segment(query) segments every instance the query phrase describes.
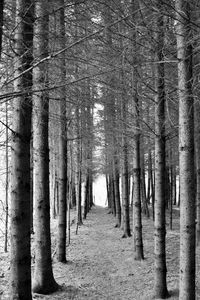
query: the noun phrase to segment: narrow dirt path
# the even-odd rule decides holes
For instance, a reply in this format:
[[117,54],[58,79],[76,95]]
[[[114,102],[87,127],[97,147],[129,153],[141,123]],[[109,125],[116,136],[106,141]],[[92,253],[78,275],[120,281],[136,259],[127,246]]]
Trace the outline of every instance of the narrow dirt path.
[[[133,238],[122,239],[122,230],[114,228],[115,221],[113,216],[108,214],[106,209],[97,206],[92,209],[84,223],[84,225],[79,228],[78,235],[75,235],[75,224],[71,227],[72,235],[72,240],[70,245],[67,250],[68,263],[64,265],[55,262],[53,266],[56,280],[63,287],[60,291],[52,295],[46,296],[34,295],[34,299],[68,299],[93,300],[97,299],[112,300],[134,300],[144,299],[142,300],[152,299],[153,281],[153,224],[152,220],[144,218],[143,222],[144,242],[145,255],[146,259],[142,262],[134,261]],[[178,284],[178,231],[170,231],[167,236],[170,245],[167,250],[169,267],[168,285],[174,295],[171,299],[178,299],[176,291]]]
[[[56,299],[69,300],[73,299],[84,300],[152,300],[154,280],[154,236],[153,223],[152,219],[143,218],[143,235],[145,260],[141,262],[134,260],[133,241],[133,237],[122,239],[122,233],[121,229],[114,228],[115,220],[113,216],[109,214],[107,209],[101,207],[95,206],[88,215],[83,226],[79,227],[78,235],[75,234],[76,228],[75,221],[71,227],[71,243],[67,250],[68,263],[64,264],[53,261],[53,269],[56,280],[61,286],[60,290],[53,294],[44,296],[37,294],[33,294],[33,299],[44,300]],[[168,286],[171,296],[170,300],[178,300],[178,288],[179,266],[179,221],[178,212],[174,209],[173,220],[173,231],[169,230],[167,223],[166,249],[167,265],[168,273],[167,278]],[[0,300],[5,300],[9,299],[9,254],[4,254],[1,250],[0,261]],[[196,300],[200,299],[200,252],[198,246],[197,251],[197,295]],[[52,226],[52,244],[54,250],[56,242],[56,231],[57,223],[54,219]],[[72,209],[72,220],[76,214]]]

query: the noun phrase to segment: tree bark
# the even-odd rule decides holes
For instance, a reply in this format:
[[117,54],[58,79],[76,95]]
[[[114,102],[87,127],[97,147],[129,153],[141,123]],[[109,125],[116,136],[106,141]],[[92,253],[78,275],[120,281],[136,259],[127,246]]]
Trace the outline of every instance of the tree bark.
[[0,59],[1,57],[2,48],[2,44],[3,28],[3,18],[4,4],[4,0],[1,0],[0,5]]
[[[140,134],[139,130],[136,129],[136,133],[135,134],[133,148],[134,146],[133,168],[133,186],[134,184],[133,196],[134,202],[133,209],[134,219],[133,217],[134,222],[133,227],[134,234],[135,250],[135,259],[138,260],[143,260],[144,258],[143,248],[142,227],[141,206],[141,186],[140,182],[141,178],[140,157]],[[136,92],[134,101],[136,102],[134,103],[135,109],[135,128],[139,128],[139,105],[137,97],[137,92]]]
[[[48,66],[47,62],[43,62],[33,69],[33,85],[35,90],[39,91],[33,95],[33,126],[34,130],[33,135],[33,145],[34,151],[33,155],[34,159],[34,189],[35,211],[35,264],[33,286],[33,292],[44,294],[48,294],[57,290],[58,286],[54,279],[52,270],[51,251],[50,220],[50,210],[49,187],[49,156],[48,133],[48,121],[49,103],[48,92],[43,90],[48,83]],[[35,5],[35,13],[36,19],[34,27],[34,58],[38,61],[44,58],[48,55],[48,0],[38,0]]]
[[180,258],[179,299],[183,300],[190,299],[195,299],[195,187],[194,164],[194,117],[193,106],[192,83],[192,55],[190,15],[190,1],[176,0],[175,4],[176,10],[176,17],[177,21],[176,30],[177,46],[178,68],[178,82],[179,104],[179,157],[180,179]]
[[32,299],[31,288],[31,263],[30,240],[30,152],[31,126],[31,98],[30,94],[32,86],[32,72],[29,71],[20,76],[21,72],[26,71],[30,66],[32,62],[33,23],[33,6],[32,1],[28,1],[16,0],[16,7],[15,50],[16,57],[15,60],[15,76],[19,78],[14,81],[14,90],[16,93],[26,90],[27,94],[18,97],[13,100],[13,129],[11,153],[12,166],[11,175],[11,255],[10,284],[10,299],[28,300]]
[[113,161],[114,165],[113,169],[114,177],[114,182],[115,198],[116,216],[116,222],[115,226],[116,228],[120,228],[121,224],[121,209],[120,196],[120,192],[119,185],[120,179],[119,172],[118,159],[114,158]]
[[[141,194],[142,190],[141,187],[142,183],[141,172],[141,161],[142,161],[140,156],[141,152],[141,135],[139,117],[140,119],[140,108],[138,94],[138,79],[137,74],[138,74],[136,66],[137,64],[137,52],[138,54],[137,45],[137,32],[134,27],[132,34],[133,41],[132,48],[133,61],[132,74],[132,93],[133,101],[134,123],[135,131],[134,129],[133,149],[134,153],[133,154],[133,231],[134,237],[135,259],[138,260],[143,260],[144,258],[143,246],[142,229],[141,203]],[[137,10],[138,12],[138,1],[132,0],[131,4],[131,8],[133,15],[133,21],[136,25],[138,21]],[[144,158],[144,154],[142,150],[143,159]],[[145,196],[146,198],[146,191]]]
[[[122,145],[123,149],[122,168],[122,184],[123,210],[123,215],[124,213],[123,220],[124,221],[123,228],[123,238],[130,237],[131,235],[130,224],[129,205],[129,186],[128,181],[129,183],[128,170],[128,146],[127,142],[126,131],[124,127],[123,134],[123,140]],[[123,109],[124,113],[126,108],[124,103],[123,106],[122,111]],[[126,120],[126,118],[123,118],[123,120]],[[123,99],[124,101],[126,100],[124,99]]]
[[79,107],[77,107],[76,110],[76,132],[77,138],[76,149],[77,153],[76,158],[77,158],[76,175],[76,190],[77,200],[76,204],[77,216],[77,226],[79,226],[83,224],[82,219],[82,178],[82,141],[80,129],[80,116]]
[[156,133],[155,142],[155,211],[154,234],[154,242],[155,264],[155,273],[154,290],[155,298],[159,298],[164,299],[168,297],[166,277],[167,270],[166,265],[166,257],[165,238],[166,234],[165,215],[165,177],[166,173],[165,168],[166,164],[165,159],[165,87],[164,78],[165,74],[164,69],[164,58],[163,54],[164,40],[164,23],[162,3],[160,1],[156,1],[156,6],[158,10],[157,14],[156,29],[156,54],[155,59],[156,63],[155,70],[155,88],[156,92],[155,107],[155,135]]
[[195,120],[196,128],[195,137],[196,155],[196,211],[196,217],[197,221],[196,228],[196,241],[198,246],[200,243],[200,130],[199,126],[200,122],[200,106],[198,100],[195,106]]
[[5,237],[4,248],[4,252],[7,252],[8,250],[8,217],[9,209],[8,205],[9,205],[8,201],[9,177],[9,165],[8,148],[9,137],[8,134],[8,102],[6,102],[6,137],[6,172],[6,184],[5,207]]
[[[60,122],[59,145],[59,203],[58,226],[57,251],[57,258],[59,262],[66,262],[66,240],[67,218],[67,144],[66,111],[66,93],[65,86],[66,74],[65,53],[63,52],[58,58],[58,63],[57,63],[59,79],[62,83],[63,87],[62,87],[56,92],[59,94],[60,102]],[[65,19],[64,21],[65,8],[64,10],[65,5],[64,0],[56,0],[56,7],[59,8],[57,12],[58,15],[57,18],[58,36],[57,41],[58,51],[65,48]]]

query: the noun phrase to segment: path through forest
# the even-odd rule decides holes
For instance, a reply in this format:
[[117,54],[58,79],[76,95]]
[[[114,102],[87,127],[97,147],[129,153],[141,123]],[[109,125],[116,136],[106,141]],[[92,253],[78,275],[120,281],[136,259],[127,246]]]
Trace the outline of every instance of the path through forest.
[[[61,289],[54,294],[45,296],[34,294],[34,299],[68,299],[91,300],[99,299],[112,300],[127,300],[152,299],[152,292],[154,279],[153,270],[154,265],[153,258],[153,221],[144,217],[143,222],[144,244],[145,261],[139,262],[134,260],[133,243],[133,238],[122,239],[122,230],[114,228],[115,220],[113,216],[109,214],[107,209],[101,207],[95,206],[88,215],[83,226],[79,227],[78,235],[75,234],[76,228],[75,221],[72,225],[71,230],[71,244],[67,249],[68,261],[67,265],[56,262],[53,263],[54,274],[57,282],[61,285]],[[176,210],[174,213],[174,227],[173,231],[168,230],[167,237],[167,256],[168,278],[168,287],[173,296],[169,299],[178,299],[178,256],[179,250],[178,214]],[[8,278],[8,274],[0,278],[1,290],[1,300],[9,299],[5,292]],[[53,236],[53,248],[55,244],[56,233]],[[55,232],[56,225],[56,221],[53,227],[53,232]],[[1,259],[0,266],[4,262]],[[199,268],[197,270],[199,279]],[[197,283],[199,287],[199,280],[198,279]]]

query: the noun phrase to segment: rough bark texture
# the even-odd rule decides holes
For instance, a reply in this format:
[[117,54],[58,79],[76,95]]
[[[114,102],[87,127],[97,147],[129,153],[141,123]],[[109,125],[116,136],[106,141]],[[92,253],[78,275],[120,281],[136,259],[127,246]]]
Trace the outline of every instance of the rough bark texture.
[[[134,204],[133,208],[134,218],[134,229],[133,227],[134,232],[135,252],[135,259],[138,260],[143,260],[144,258],[143,248],[142,229],[141,205],[141,187],[140,182],[141,176],[140,178],[141,173],[140,162],[140,133],[136,132],[134,139],[134,143],[133,145],[134,149],[133,166],[133,184],[134,188],[133,193]],[[139,115],[138,100],[134,98],[135,104],[135,108],[136,116],[135,114],[136,122],[136,128],[139,128]]]
[[3,16],[4,4],[4,0],[1,0],[0,5],[0,58],[1,56],[2,46],[2,42],[3,28]]
[[11,258],[10,281],[10,299],[28,300],[32,299],[31,290],[31,264],[30,241],[30,149],[31,127],[31,98],[29,93],[32,87],[32,73],[27,71],[23,76],[18,77],[22,72],[29,68],[32,60],[33,17],[32,12],[32,1],[17,0],[16,5],[15,52],[16,56],[15,63],[15,76],[19,78],[14,81],[14,91],[17,93],[23,91],[27,91],[27,95],[18,97],[13,100],[13,123],[12,148],[11,193]]
[[79,226],[83,224],[82,219],[82,208],[81,204],[82,200],[82,177],[82,142],[81,138],[80,121],[80,114],[78,106],[76,109],[76,131],[77,135],[76,150],[77,151],[76,156],[77,161],[76,170],[76,190],[77,200],[76,204],[77,216],[77,226]]
[[115,159],[114,157],[114,181],[115,197],[116,214],[116,222],[115,226],[116,228],[120,228],[121,224],[121,210],[120,195],[119,182],[120,178],[119,173],[118,159]]
[[200,130],[199,126],[200,122],[200,106],[198,101],[195,106],[195,118],[196,130],[195,137],[196,155],[196,210],[197,208],[196,215],[197,222],[196,227],[196,241],[198,246],[200,243]]
[[[66,96],[65,86],[64,86],[58,90],[60,101],[60,126],[59,141],[59,203],[58,226],[57,253],[57,258],[59,262],[66,262],[66,236],[67,220],[66,216],[67,206],[67,143],[66,120]],[[64,10],[64,0],[60,0],[56,2],[56,7],[59,8],[57,12],[57,23],[58,37],[57,42],[58,50],[64,49],[65,45],[65,33]],[[63,52],[58,58],[58,65],[59,79],[64,85],[66,78],[66,74],[65,53]]]
[[[166,265],[166,257],[165,238],[166,234],[165,221],[165,96],[164,73],[164,63],[158,63],[155,67],[155,81],[156,99],[155,110],[155,131],[156,135],[155,140],[155,220],[154,225],[155,229],[154,238],[155,268],[155,275],[154,290],[155,298],[159,298],[163,299],[168,297],[166,277],[167,270]],[[155,60],[161,62],[164,60],[163,54],[164,40],[164,26],[163,17],[161,9],[162,3],[161,5],[158,0],[156,3],[159,13],[156,17],[157,17],[156,51],[156,55]]]
[[[48,133],[48,118],[49,104],[48,93],[45,91],[41,91],[34,94],[33,99],[33,124],[34,132],[33,136],[34,160],[34,189],[35,211],[35,265],[33,285],[33,292],[44,294],[47,294],[55,291],[58,287],[54,279],[52,270],[51,253],[50,221],[50,210],[49,187],[49,156]],[[35,7],[35,11],[36,19],[34,27],[34,56],[35,60],[40,60],[46,57],[48,53],[48,1],[41,0],[36,2]],[[47,61],[38,65],[33,71],[33,85],[35,90],[43,90],[47,84],[48,72],[48,68]]]
[[[200,101],[199,103],[200,95],[200,91],[198,86],[200,67],[200,55],[199,51],[193,53],[193,76],[194,82],[193,86],[196,86],[197,88],[193,90],[194,97],[198,100],[194,102],[194,114],[195,122],[194,120],[195,128],[195,152],[196,172],[196,221],[197,219],[196,228],[196,242],[198,246],[200,243]],[[192,9],[192,18],[197,26],[198,26],[198,30],[196,30],[196,26],[193,31],[194,35],[194,36],[195,42],[194,47],[198,49],[200,42],[199,38],[195,38],[196,37],[198,37],[200,32],[199,28],[200,22],[200,13],[198,5],[200,5],[196,2],[192,3],[196,6]]]
[[[138,95],[138,75],[136,67],[132,67],[132,89],[133,103],[132,103],[134,115],[134,127],[135,129],[133,143],[133,152],[134,150],[133,159],[133,232],[134,236],[135,258],[137,260],[143,260],[144,258],[143,248],[142,229],[141,204],[141,160],[140,155],[141,151],[140,146],[140,125],[139,121],[140,115],[140,111]],[[132,32],[133,43],[132,46],[132,50],[134,65],[137,65],[137,32],[135,27]],[[136,25],[137,24],[138,18],[137,14],[138,10],[138,0],[132,0],[131,5],[131,9],[133,14],[132,18]]]
[[[123,220],[124,221],[123,228],[123,237],[130,237],[131,235],[130,225],[129,206],[129,186],[128,167],[128,147],[126,133],[126,128],[123,128],[123,135],[122,140],[123,138],[122,145],[123,150],[122,167],[122,187],[123,207],[123,215],[124,213]],[[125,112],[125,107],[122,108],[123,112],[124,114]],[[123,120],[126,120],[126,118],[123,118]],[[126,100],[124,99],[123,99],[124,101]],[[125,123],[124,126],[126,126]]]
[[190,1],[178,0],[176,1],[177,21],[177,25],[176,29],[177,41],[178,71],[179,105],[179,157],[180,179],[180,260],[179,299],[183,300],[190,299],[195,299],[195,199],[194,154],[194,126],[192,85],[192,47],[190,43],[191,39],[190,16]]

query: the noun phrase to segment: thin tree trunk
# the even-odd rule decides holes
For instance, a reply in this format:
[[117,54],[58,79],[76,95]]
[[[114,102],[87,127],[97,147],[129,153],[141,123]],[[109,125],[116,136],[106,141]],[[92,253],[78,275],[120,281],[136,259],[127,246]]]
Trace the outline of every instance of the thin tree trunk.
[[127,139],[125,135],[125,130],[124,133],[123,140],[124,138],[123,145],[123,162],[122,160],[123,165],[122,184],[123,209],[124,215],[123,222],[124,220],[123,233],[123,238],[130,237],[131,235],[130,225],[129,206],[129,198],[128,179],[128,150]]
[[31,127],[31,101],[30,92],[32,88],[32,72],[30,71],[21,76],[18,75],[27,70],[31,66],[32,60],[33,25],[33,8],[32,1],[24,1],[16,0],[16,12],[15,51],[16,55],[15,66],[15,76],[19,78],[14,81],[14,92],[18,93],[24,90],[28,93],[24,96],[20,96],[13,100],[13,131],[11,153],[12,164],[11,179],[11,249],[10,288],[10,295],[9,299],[27,300],[32,299],[31,288],[31,262],[30,239],[30,149]]
[[[60,97],[60,127],[59,144],[59,205],[58,226],[57,249],[57,258],[59,262],[66,262],[66,244],[67,214],[67,147],[66,116],[66,92],[64,84],[66,79],[66,74],[65,53],[63,52],[58,58],[58,69],[60,80],[64,86],[58,90],[57,91]],[[57,11],[58,17],[57,15],[58,36],[57,41],[58,51],[65,48],[65,22],[64,18],[65,10],[64,8],[65,4],[64,0],[57,0],[56,5],[59,10]]]
[[3,28],[3,18],[4,4],[4,0],[1,0],[0,3],[0,59],[1,57],[2,48],[2,44]]
[[89,196],[89,174],[86,175],[85,185],[85,189],[84,202],[84,208],[83,215],[83,219],[86,219],[87,216],[89,203],[88,204]]
[[[40,91],[33,96],[33,126],[34,130],[33,135],[34,159],[34,188],[35,210],[35,264],[33,286],[33,292],[43,294],[47,294],[53,292],[58,289],[58,286],[54,279],[52,270],[51,251],[50,220],[50,210],[49,187],[49,155],[48,132],[48,121],[49,103],[48,92],[43,90],[47,84],[48,67],[47,62],[43,62],[33,69],[33,83],[34,89]],[[36,19],[34,29],[34,53],[35,59],[40,60],[48,55],[48,0],[38,0],[35,5],[35,13]]]
[[152,175],[151,173],[152,178],[151,183],[152,199],[152,213],[153,221],[155,221],[155,172],[152,171]]
[[[142,190],[141,189],[142,185],[141,174],[142,170],[141,169],[141,164],[144,169],[144,164],[141,162],[144,162],[144,153],[141,149],[141,135],[139,117],[140,119],[140,105],[138,95],[138,81],[137,68],[134,66],[132,69],[132,92],[133,102],[134,120],[135,133],[134,131],[133,147],[134,151],[133,160],[133,187],[134,185],[133,192],[133,231],[134,237],[135,259],[138,260],[143,260],[144,258],[143,246],[142,227],[141,204],[141,194]],[[134,63],[134,65],[137,65],[136,56],[137,58],[137,32],[135,28],[132,33],[133,43],[132,48]],[[132,0],[131,5],[133,16],[133,22],[137,23],[137,16],[136,14],[138,10],[139,4],[138,6],[138,1]],[[145,197],[144,201],[146,202],[146,191],[145,193]],[[141,161],[141,152],[143,157]]]
[[[149,218],[149,211],[147,201],[146,191],[145,174],[145,170],[144,153],[144,138],[141,134],[140,139],[140,166],[141,172],[140,170],[141,181],[141,185],[140,183],[141,189],[141,193],[143,205],[143,211],[145,215]],[[142,132],[142,127],[141,130]],[[141,107],[141,104],[140,105]]]
[[[134,203],[133,207],[134,221],[133,227],[134,231],[135,253],[135,259],[138,260],[143,260],[144,258],[143,248],[142,229],[141,207],[141,197],[140,174],[141,171],[140,166],[140,134],[138,131],[135,135],[134,148],[135,149],[133,165],[134,165],[133,174],[134,190],[133,195]],[[139,128],[139,119],[138,102],[139,101],[135,100],[136,111],[138,111],[135,116],[136,120],[136,128]]]
[[176,28],[177,46],[178,68],[179,116],[179,157],[180,179],[180,263],[179,292],[179,299],[183,300],[190,299],[195,299],[195,187],[194,164],[194,126],[192,84],[192,46],[190,42],[192,40],[190,24],[190,1],[176,0],[176,13],[177,23]]
[[[194,110],[195,138],[195,157],[196,177],[196,246],[199,246],[200,242],[200,104],[199,106],[200,93],[198,87],[197,89],[194,89],[194,96],[198,101],[194,101]],[[200,67],[200,56],[199,51],[196,51],[196,55],[194,52],[193,59],[193,65],[194,75],[193,73],[194,82],[193,86],[198,86]],[[192,14],[192,18],[196,25],[198,29],[199,30],[194,29],[194,37],[199,35],[200,29],[199,31],[200,19],[200,13],[198,7],[199,4],[196,4],[199,2],[195,2],[195,6],[197,5],[193,10]],[[195,39],[195,47],[199,47],[199,39]]]
[[73,146],[74,145],[70,144],[70,170],[71,174],[70,178],[71,184],[71,201],[72,207],[75,207],[76,205],[76,192],[75,177],[74,162],[73,157],[74,159],[73,154]]
[[164,21],[162,8],[162,4],[157,0],[157,5],[158,13],[156,25],[157,25],[156,44],[157,42],[156,62],[161,62],[156,64],[155,69],[155,86],[156,92],[155,117],[155,131],[156,135],[155,140],[155,212],[154,233],[154,237],[155,245],[154,243],[155,263],[155,273],[154,290],[155,298],[159,298],[164,299],[168,297],[167,285],[166,276],[167,271],[166,264],[166,258],[165,237],[166,233],[165,216],[165,177],[166,173],[165,166],[166,165],[165,160],[165,89],[164,78],[165,74],[164,69],[164,58],[163,54],[164,40]]
[[170,217],[169,222],[169,226],[170,230],[172,230],[173,216],[173,177],[174,179],[173,174],[173,170],[172,153],[172,147],[173,146],[169,145],[170,146],[169,155],[169,170],[170,186],[170,190],[169,207]]
[[78,106],[76,109],[76,123],[77,141],[77,161],[76,180],[76,189],[77,201],[76,205],[77,213],[77,226],[79,226],[83,224],[82,219],[82,197],[81,192],[82,194],[82,148],[81,144],[82,144],[80,133],[80,114]]
[[[128,153],[129,149],[128,148],[127,127],[128,117],[127,119],[128,103],[128,99],[125,87],[124,74],[123,66],[124,64],[124,57],[122,57],[122,64],[121,79],[122,89],[121,110],[121,118],[122,142],[122,146],[121,144],[122,150],[122,182],[123,212],[124,216],[123,221],[124,221],[123,232],[123,238],[131,237],[130,220],[130,212],[129,205],[130,207],[129,198],[129,168]],[[121,41],[121,48],[123,48],[123,44]]]
[[8,179],[9,175],[9,169],[8,146],[8,103],[6,100],[6,189],[5,206],[5,234],[4,251],[7,252],[8,250],[8,208],[9,210],[8,203],[8,193],[9,183]]
[[67,242],[69,246],[70,244],[71,238],[70,223],[71,220],[70,215],[70,203],[68,200],[67,205]]
[[118,159],[115,159],[114,157],[114,166],[113,171],[114,169],[114,181],[115,197],[116,214],[116,222],[115,226],[116,228],[120,228],[121,224],[121,208],[120,197],[119,180],[119,174]]
[[106,174],[106,183],[107,195],[108,209],[111,209],[110,192],[110,187],[109,180],[109,176],[110,175]]
[[196,210],[197,208],[196,215],[197,222],[196,227],[196,241],[198,246],[200,243],[200,130],[199,126],[200,122],[200,108],[198,100],[195,106],[195,123],[197,128],[196,129],[195,135],[196,153]]
[[112,169],[111,170],[110,181],[111,201],[111,209],[112,213],[114,216],[115,218],[116,216],[116,212],[115,197],[114,182],[114,175]]

